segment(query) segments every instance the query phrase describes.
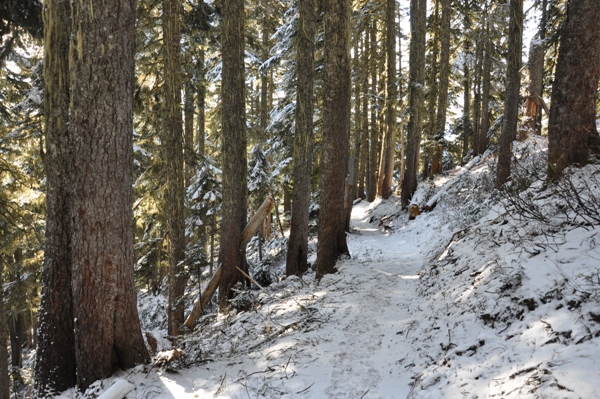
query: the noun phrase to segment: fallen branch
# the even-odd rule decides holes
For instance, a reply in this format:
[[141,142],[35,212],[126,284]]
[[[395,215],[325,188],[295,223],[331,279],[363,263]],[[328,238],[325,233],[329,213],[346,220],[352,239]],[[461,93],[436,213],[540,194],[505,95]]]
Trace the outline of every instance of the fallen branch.
[[248,243],[253,235],[254,236],[262,225],[263,221],[269,213],[274,203],[274,199],[270,196],[268,196],[261,205],[257,211],[252,217],[244,229],[242,233],[242,239],[240,244],[240,248],[244,248]]
[[241,273],[247,278],[261,290],[264,290],[264,288],[257,282],[253,279],[245,272],[240,268],[236,266],[236,269]]
[[208,304],[212,296],[218,287],[221,274],[221,267],[218,267],[211,279],[207,287],[202,294],[200,298],[194,305],[192,310],[186,319],[184,323],[184,327],[192,329],[203,312],[203,310]]

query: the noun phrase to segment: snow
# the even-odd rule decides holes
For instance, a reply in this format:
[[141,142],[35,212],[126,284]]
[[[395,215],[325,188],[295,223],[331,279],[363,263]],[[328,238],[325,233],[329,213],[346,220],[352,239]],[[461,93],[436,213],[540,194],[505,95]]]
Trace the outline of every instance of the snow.
[[[64,393],[60,398],[91,398],[120,378],[136,387],[125,398],[333,398],[596,398],[600,365],[600,243],[596,226],[561,206],[565,201],[553,187],[535,182],[520,195],[545,216],[538,219],[520,217],[513,204],[493,197],[489,188],[493,168],[487,154],[478,162],[435,181],[436,190],[446,192],[434,210],[409,221],[406,212],[400,209],[399,198],[356,203],[352,217],[353,232],[347,236],[352,258],[339,261],[338,271],[316,282],[313,271],[302,277],[285,278],[250,296],[251,308],[226,315],[203,315],[195,331],[173,342],[183,353],[179,359],[160,367],[154,365],[140,366],[99,383],[87,394]],[[150,320],[150,315],[164,306],[160,297],[142,296],[140,310],[144,329],[160,340],[163,357],[175,353],[164,336],[165,320]],[[526,143],[515,144],[520,163],[530,170],[546,149],[544,138],[532,137]],[[573,185],[587,184],[593,190],[585,193],[584,198],[600,198],[597,182],[598,166],[592,165],[570,172]]]

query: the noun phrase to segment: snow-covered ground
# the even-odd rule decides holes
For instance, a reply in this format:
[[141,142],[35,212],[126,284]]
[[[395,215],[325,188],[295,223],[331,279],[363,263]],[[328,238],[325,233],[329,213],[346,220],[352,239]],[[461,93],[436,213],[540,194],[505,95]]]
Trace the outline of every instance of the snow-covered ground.
[[[333,398],[598,398],[600,370],[600,238],[597,233],[600,221],[581,213],[558,192],[540,181],[507,206],[489,196],[490,169],[485,156],[478,166],[461,175],[434,209],[410,221],[395,199],[382,202],[356,204],[352,217],[353,233],[348,236],[351,258],[339,262],[339,271],[316,282],[313,274],[285,279],[255,294],[250,310],[224,316],[208,315],[201,319],[196,330],[175,344],[181,351],[178,359],[160,366],[141,366],[94,385],[86,394],[64,393],[60,398],[95,398],[116,382],[115,390],[130,390],[125,398]],[[600,211],[600,170],[596,165],[574,172],[571,183],[585,187],[582,204]],[[535,165],[535,154],[544,152],[535,138],[522,145],[530,158],[522,158],[522,165]],[[519,217],[518,207],[529,209],[536,217]],[[449,176],[436,181],[438,188],[453,178]]]

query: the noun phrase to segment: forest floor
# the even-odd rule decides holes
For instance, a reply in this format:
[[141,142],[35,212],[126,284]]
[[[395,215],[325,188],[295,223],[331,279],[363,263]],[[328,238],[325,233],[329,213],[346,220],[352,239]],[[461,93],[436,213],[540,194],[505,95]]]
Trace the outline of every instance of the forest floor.
[[[354,205],[351,234],[347,235],[351,257],[338,263],[338,272],[316,282],[313,271],[301,278],[288,278],[248,295],[249,309],[225,315],[204,315],[195,331],[174,344],[179,349],[174,352],[157,327],[152,331],[162,350],[155,365],[141,366],[95,384],[84,394],[65,392],[59,398],[154,398],[158,399],[215,398],[520,398],[597,398],[600,361],[600,167],[591,165],[572,173],[569,186],[578,187],[582,200],[568,200],[569,184],[560,189],[549,187],[528,174],[529,190],[495,199],[489,190],[492,166],[484,155],[479,164],[460,176],[456,171],[435,181],[430,190],[447,192],[434,209],[410,221],[396,199]],[[522,170],[537,168],[544,151],[542,139],[533,139],[522,145]],[[162,298],[142,295],[140,309],[146,331],[161,323],[147,316],[164,305]],[[123,394],[106,392],[112,386]]]

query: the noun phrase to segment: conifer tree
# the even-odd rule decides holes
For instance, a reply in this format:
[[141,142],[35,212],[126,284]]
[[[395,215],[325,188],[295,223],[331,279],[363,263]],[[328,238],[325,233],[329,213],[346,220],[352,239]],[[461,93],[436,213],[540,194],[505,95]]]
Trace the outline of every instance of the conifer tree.
[[600,30],[592,28],[600,16],[600,2],[593,0],[569,0],[566,19],[560,42],[560,47],[552,92],[549,124],[548,171],[549,179],[554,180],[559,178],[566,167],[572,165],[582,165],[588,163],[590,154],[600,154],[600,139],[596,126],[596,116],[598,85],[600,78]]
[[245,87],[244,54],[245,43],[244,32],[244,0],[224,0],[222,6],[222,94],[221,99],[222,115],[223,193],[220,252],[221,274],[218,300],[220,310],[229,308],[228,300],[232,297],[234,285],[243,278],[238,269],[245,269],[245,248],[240,248],[242,232],[246,224],[247,198],[247,168],[245,114]]
[[408,127],[407,147],[406,156],[406,171],[402,187],[401,202],[404,207],[408,206],[409,202],[417,187],[417,176],[419,163],[420,145],[423,116],[422,106],[424,98],[425,62],[426,18],[427,0],[411,0],[410,13],[411,38],[410,45],[410,58],[409,62],[410,86],[409,101],[410,117]]
[[516,139],[518,119],[519,103],[520,79],[523,26],[523,0],[511,0],[510,3],[509,41],[508,45],[507,76],[506,91],[504,103],[504,117],[497,165],[495,185],[498,190],[509,180],[512,155],[512,142]]
[[349,29],[350,7],[349,0],[324,0],[324,23],[326,27],[324,43],[324,64],[323,143],[320,211],[316,267],[317,271],[317,278],[321,278],[326,274],[335,272],[335,264],[340,256],[350,254],[347,245],[345,227],[346,215],[344,204],[345,181],[347,172],[348,146],[348,138],[350,123],[350,102],[351,98],[350,83],[350,66]]
[[299,0],[298,32],[296,41],[297,51],[297,99],[295,113],[295,134],[294,139],[292,212],[286,262],[286,275],[300,275],[307,270],[309,209],[311,188],[310,180],[312,168],[313,128],[313,121],[314,49],[314,38],[316,27],[315,0]]

